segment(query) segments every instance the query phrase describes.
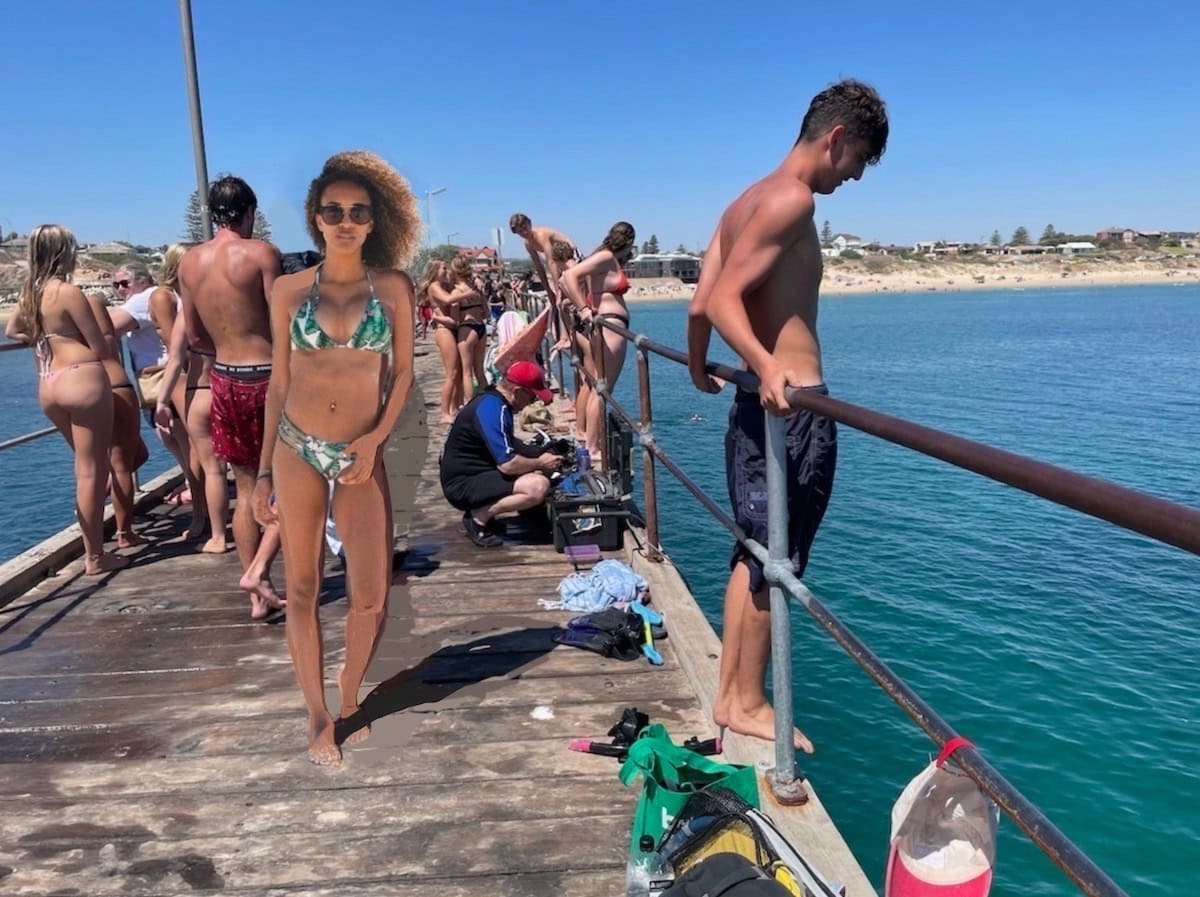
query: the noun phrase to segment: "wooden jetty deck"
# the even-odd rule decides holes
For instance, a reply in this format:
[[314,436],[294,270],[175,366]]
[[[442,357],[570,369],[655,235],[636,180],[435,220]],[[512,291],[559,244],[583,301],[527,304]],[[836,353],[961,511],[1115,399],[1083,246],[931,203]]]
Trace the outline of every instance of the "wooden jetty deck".
[[[0,609],[0,892],[17,895],[173,895],[202,893],[280,897],[408,897],[412,895],[563,895],[605,897],[622,894],[630,819],[637,793],[616,781],[617,761],[568,751],[571,737],[601,737],[626,706],[637,706],[678,737],[715,735],[709,718],[720,644],[673,568],[619,552],[651,581],[653,601],[669,616],[664,668],[612,660],[550,642],[550,635],[569,615],[538,607],[572,568],[549,544],[478,550],[461,533],[459,517],[441,498],[435,468],[446,427],[434,422],[440,366],[428,344],[418,346],[418,386],[388,449],[398,549],[384,642],[368,673],[364,708],[374,720],[369,740],[347,750],[340,770],[317,769],[304,760],[304,712],[287,653],[282,618],[255,624],[237,584],[237,556],[205,556],[166,540],[183,529],[178,511],[159,506],[150,532],[159,540],[141,550],[136,564],[99,582],[84,581],[78,560]],[[873,890],[814,795],[802,809],[766,807],[821,870],[846,884],[850,897],[871,897]],[[328,683],[340,662],[346,602],[339,571],[330,569],[322,604]],[[769,757],[771,746],[733,738],[725,756],[740,763]]]

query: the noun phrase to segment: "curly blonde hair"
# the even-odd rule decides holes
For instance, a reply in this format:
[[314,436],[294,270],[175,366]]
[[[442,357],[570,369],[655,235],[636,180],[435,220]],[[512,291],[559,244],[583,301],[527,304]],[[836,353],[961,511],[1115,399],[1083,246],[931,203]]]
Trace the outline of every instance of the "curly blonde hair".
[[406,180],[379,156],[369,152],[355,150],[336,154],[326,161],[319,176],[311,182],[305,204],[305,211],[308,231],[319,251],[325,253],[325,239],[315,224],[321,197],[328,185],[338,182],[350,182],[363,187],[370,195],[374,225],[363,246],[363,261],[371,267],[399,268],[408,264],[418,248],[422,230],[417,201]]

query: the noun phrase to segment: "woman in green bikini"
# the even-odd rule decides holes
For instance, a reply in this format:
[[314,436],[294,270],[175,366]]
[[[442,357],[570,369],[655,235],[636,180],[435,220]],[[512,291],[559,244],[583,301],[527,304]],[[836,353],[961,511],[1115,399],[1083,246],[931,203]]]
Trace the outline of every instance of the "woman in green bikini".
[[308,712],[308,758],[317,765],[339,765],[342,757],[324,692],[322,640],[318,615],[325,523],[330,503],[345,550],[350,609],[347,616],[345,661],[339,674],[340,720],[355,730],[344,739],[347,745],[364,739],[370,730],[353,717],[359,709],[358,692],[384,626],[392,558],[390,499],[382,459],[384,447],[412,388],[414,291],[411,279],[396,268],[407,263],[417,246],[420,229],[416,200],[404,179],[377,155],[355,151],[332,156],[309,188],[305,208],[310,235],[325,257],[321,265],[276,279],[270,299],[273,340],[272,376],[266,404],[263,447],[254,499],[256,517],[263,524],[279,519],[286,562],[288,647]]

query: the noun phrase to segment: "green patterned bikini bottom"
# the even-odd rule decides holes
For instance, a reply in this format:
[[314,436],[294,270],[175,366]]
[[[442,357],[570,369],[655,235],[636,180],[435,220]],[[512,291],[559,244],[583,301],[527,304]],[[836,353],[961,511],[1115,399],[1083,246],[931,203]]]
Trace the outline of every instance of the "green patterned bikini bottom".
[[351,456],[343,454],[349,443],[321,439],[307,433],[298,427],[285,413],[281,413],[278,431],[278,439],[287,447],[329,481],[334,480],[355,461]]

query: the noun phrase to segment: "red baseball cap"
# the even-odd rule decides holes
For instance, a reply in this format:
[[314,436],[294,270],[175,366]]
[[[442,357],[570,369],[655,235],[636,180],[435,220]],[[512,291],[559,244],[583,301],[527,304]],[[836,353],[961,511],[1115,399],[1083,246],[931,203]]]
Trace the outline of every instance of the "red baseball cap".
[[539,399],[549,405],[553,398],[551,391],[546,386],[544,375],[540,367],[535,363],[523,360],[513,363],[505,373],[505,379],[514,385],[528,389]]

